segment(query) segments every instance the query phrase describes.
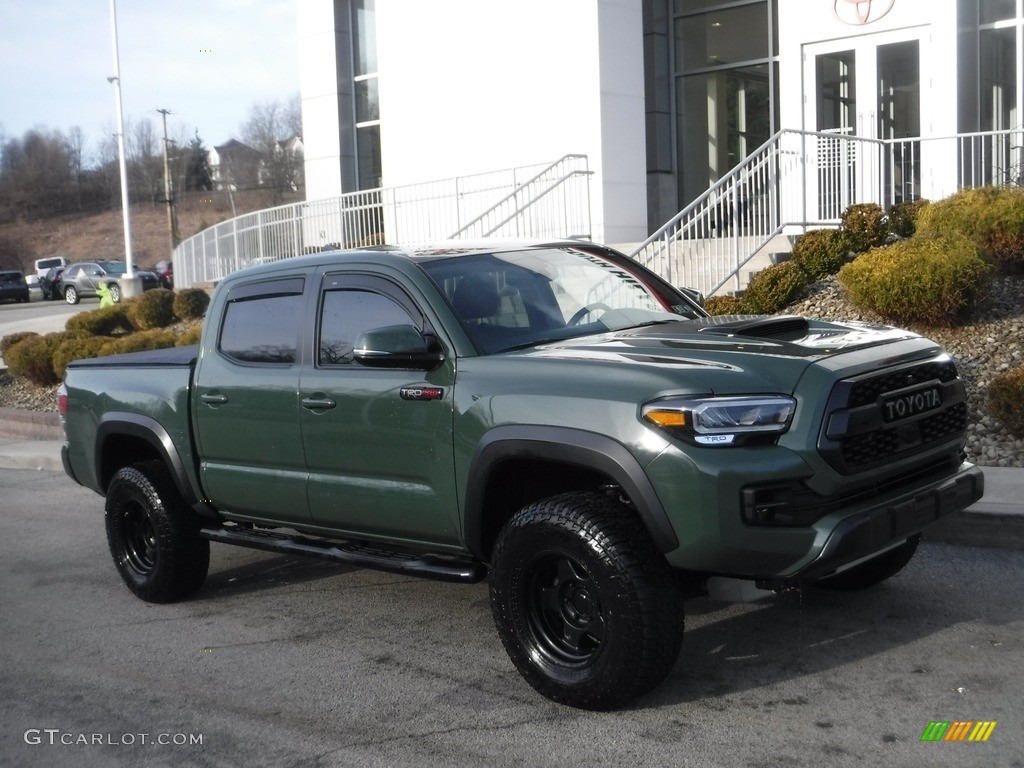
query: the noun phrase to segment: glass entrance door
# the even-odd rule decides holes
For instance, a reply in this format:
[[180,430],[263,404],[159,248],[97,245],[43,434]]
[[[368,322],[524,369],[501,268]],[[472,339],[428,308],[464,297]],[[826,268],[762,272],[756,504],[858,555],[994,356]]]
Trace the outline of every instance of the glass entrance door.
[[810,131],[830,135],[817,138],[816,210],[821,220],[836,220],[846,206],[858,202],[878,202],[884,206],[918,197],[920,185],[920,87],[920,53],[918,39],[901,31],[804,46],[805,81],[810,89],[805,95],[805,124]]

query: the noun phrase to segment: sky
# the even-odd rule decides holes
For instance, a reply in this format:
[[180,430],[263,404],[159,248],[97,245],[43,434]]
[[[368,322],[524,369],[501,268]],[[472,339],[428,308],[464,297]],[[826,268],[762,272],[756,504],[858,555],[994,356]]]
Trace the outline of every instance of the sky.
[[[238,137],[254,103],[275,100],[286,102],[300,90],[295,0],[119,0],[116,7],[123,108],[127,120],[152,119],[158,135],[162,135],[162,116],[155,110],[168,108],[168,135],[190,140],[196,129],[208,148]],[[74,126],[82,128],[89,152],[95,152],[102,139],[116,132],[115,88],[107,80],[114,72],[110,0],[0,0],[0,139],[20,138],[33,127],[65,131]]]

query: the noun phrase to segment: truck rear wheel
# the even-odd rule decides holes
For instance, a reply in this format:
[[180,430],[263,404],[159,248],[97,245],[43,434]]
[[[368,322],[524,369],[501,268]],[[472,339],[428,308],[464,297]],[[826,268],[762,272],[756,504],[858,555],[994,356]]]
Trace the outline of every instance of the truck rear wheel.
[[678,579],[632,511],[611,497],[600,494],[564,494],[527,505],[512,518],[500,534],[494,552],[490,588],[492,611],[501,640],[518,671],[539,693],[557,702],[588,709],[611,709],[656,687],[668,674],[677,660],[683,636],[683,601]]
[[917,535],[909,539],[901,545],[879,556],[834,576],[828,577],[814,583],[815,587],[839,591],[855,591],[873,586],[895,575],[909,563],[916,551],[921,537]]
[[155,603],[166,603],[182,599],[200,588],[207,575],[209,563],[209,542],[198,535],[200,525],[197,517],[181,498],[164,465],[157,460],[123,468],[117,472],[108,487],[105,518],[108,543],[115,565],[128,588],[141,599]]

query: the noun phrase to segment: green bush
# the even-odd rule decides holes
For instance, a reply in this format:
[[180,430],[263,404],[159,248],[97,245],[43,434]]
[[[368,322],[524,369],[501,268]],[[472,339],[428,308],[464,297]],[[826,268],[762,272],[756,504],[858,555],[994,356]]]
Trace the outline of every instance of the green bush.
[[846,234],[850,246],[854,251],[861,252],[883,245],[888,234],[886,218],[882,209],[879,205],[872,203],[850,205],[841,217],[841,231]]
[[987,406],[989,413],[997,419],[1012,433],[1019,436],[1024,436],[1024,365],[996,376],[989,385],[987,395]]
[[175,315],[173,307],[175,299],[173,291],[160,288],[144,292],[142,295],[133,298],[127,305],[127,316],[136,330],[147,330],[166,327],[175,321]]
[[705,300],[704,308],[710,315],[736,315],[745,313],[743,301],[741,298],[730,296],[711,296]]
[[173,311],[176,316],[183,320],[198,319],[204,316],[210,301],[210,296],[204,291],[200,289],[184,289],[176,293],[173,304]]
[[110,337],[130,333],[135,330],[128,316],[128,304],[122,303],[98,309],[79,313],[69,318],[65,325],[66,331],[70,334],[77,337],[96,336]]
[[137,332],[112,341],[108,340],[100,350],[100,356],[106,356],[141,351],[174,347],[177,336],[173,331],[157,328]]
[[1018,273],[1024,270],[1024,188],[985,187],[962,190],[948,198],[928,205],[921,210],[918,220],[918,232],[927,235],[937,235],[957,233],[967,236],[1001,272]]
[[793,248],[792,261],[798,264],[811,281],[821,280],[838,272],[852,247],[848,233],[832,229],[812,230],[799,237]]
[[38,386],[52,386],[60,382],[53,365],[53,353],[57,345],[67,337],[65,333],[52,333],[44,336],[35,335],[24,339],[10,348],[4,359],[8,366],[10,372],[13,376],[23,378]]
[[920,322],[933,325],[950,325],[967,315],[985,294],[991,270],[972,243],[964,237],[955,235],[926,238],[919,236],[865,253],[840,270],[839,278],[851,301],[859,307],[873,310],[887,319],[902,322]]
[[915,234],[920,213],[924,206],[928,205],[928,201],[922,198],[917,200],[903,202],[892,205],[887,214],[889,232],[902,238],[909,238]]
[[795,299],[800,290],[809,283],[808,277],[797,263],[790,261],[771,266],[757,273],[751,280],[743,296],[742,303],[747,314],[772,314],[780,310]]
[[198,344],[200,341],[202,330],[202,325],[195,325],[184,330],[178,337],[175,346],[186,346]]
[[23,331],[10,334],[0,338],[0,357],[6,357],[10,348],[22,340],[39,335],[38,333],[30,331]]
[[108,337],[98,336],[87,336],[85,337],[69,337],[60,342],[52,352],[52,364],[54,372],[58,379],[63,380],[69,362],[76,360],[101,356],[101,349],[111,341]]

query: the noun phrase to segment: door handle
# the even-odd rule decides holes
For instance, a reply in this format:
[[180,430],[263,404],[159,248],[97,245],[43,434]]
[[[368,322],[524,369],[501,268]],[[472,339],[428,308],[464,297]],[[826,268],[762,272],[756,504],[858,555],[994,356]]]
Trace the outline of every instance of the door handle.
[[336,401],[325,396],[319,397],[308,397],[304,398],[300,401],[302,406],[309,410],[327,410],[336,407]]
[[219,393],[209,393],[200,395],[200,400],[209,405],[219,405],[226,404],[228,400],[227,396]]

